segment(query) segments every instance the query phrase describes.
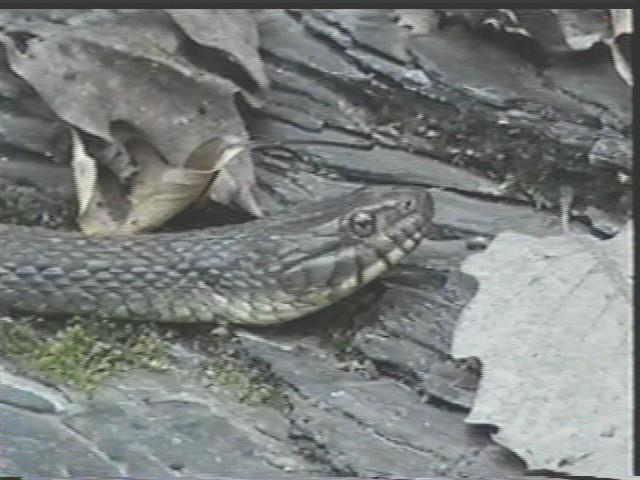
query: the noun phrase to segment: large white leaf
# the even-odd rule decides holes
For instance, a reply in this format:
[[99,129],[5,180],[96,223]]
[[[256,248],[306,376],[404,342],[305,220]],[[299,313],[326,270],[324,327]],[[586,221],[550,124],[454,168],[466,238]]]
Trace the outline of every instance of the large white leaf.
[[571,474],[613,477],[629,475],[631,471],[631,346],[632,330],[631,307],[631,228],[629,224],[615,239],[599,241],[585,235],[568,235],[541,239],[513,233],[504,233],[498,236],[487,251],[470,257],[461,270],[478,278],[480,290],[462,314],[454,339],[453,355],[458,358],[476,356],[483,364],[481,385],[467,422],[496,425],[499,429],[493,438],[522,457],[531,469],[544,469]]

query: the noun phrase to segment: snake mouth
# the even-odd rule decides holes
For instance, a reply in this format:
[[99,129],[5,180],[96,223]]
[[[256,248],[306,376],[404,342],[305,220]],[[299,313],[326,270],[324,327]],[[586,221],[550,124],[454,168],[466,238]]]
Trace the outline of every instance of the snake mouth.
[[422,215],[417,214],[403,219],[394,226],[395,235],[380,234],[385,237],[363,244],[361,248],[356,248],[354,254],[354,261],[357,268],[355,276],[345,279],[338,287],[336,294],[342,296],[348,294],[350,290],[363,286],[390,269],[419,245],[425,237],[429,229],[429,223]]

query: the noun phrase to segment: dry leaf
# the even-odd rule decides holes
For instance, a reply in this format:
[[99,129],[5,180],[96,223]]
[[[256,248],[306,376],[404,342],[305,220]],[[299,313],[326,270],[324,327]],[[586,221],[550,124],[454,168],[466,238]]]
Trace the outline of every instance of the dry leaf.
[[610,9],[609,12],[611,20],[613,35],[615,37],[622,34],[633,34],[633,24],[632,19],[633,11],[630,9]]
[[441,14],[432,9],[394,9],[393,14],[397,19],[396,21],[398,25],[409,28],[414,35],[425,35],[430,33],[437,28]]
[[105,197],[98,181],[98,172],[96,160],[88,154],[79,133],[72,127],[71,132],[71,165],[75,191],[78,207],[77,222],[83,232],[90,235],[98,235],[116,231],[118,225],[108,210],[104,208],[105,203]]
[[92,157],[88,155],[80,137],[76,130],[72,128],[71,133],[72,156],[71,165],[78,206],[78,216],[83,216],[86,212],[96,192],[97,182],[97,167],[96,160]]
[[608,26],[606,20],[606,11],[597,9],[554,9],[553,12],[557,18],[559,26],[564,36],[566,44],[573,50],[586,50],[592,47],[595,43],[603,41],[608,36]]
[[610,48],[614,65],[617,72],[623,80],[629,86],[633,86],[633,76],[631,68],[631,35],[633,34],[632,13],[632,9],[609,9],[613,36],[605,41]]
[[614,66],[618,74],[627,85],[633,86],[630,52],[624,52],[627,45],[630,51],[630,36],[633,32],[632,21],[632,9],[611,9],[607,10],[591,9],[558,9],[553,11],[556,15],[567,45],[574,50],[587,50],[597,43],[602,42],[609,46]]
[[232,136],[214,137],[196,149],[186,162],[185,167],[176,168],[165,164],[146,143],[132,139],[128,139],[129,149],[140,164],[140,170],[137,174],[133,190],[126,197],[128,213],[122,218],[115,218],[106,201],[103,191],[105,182],[99,183],[94,159],[88,155],[80,137],[76,131],[72,130],[72,163],[79,207],[78,222],[84,233],[95,235],[134,233],[147,230],[163,223],[202,195],[216,174],[220,173],[228,163],[245,150],[246,144],[241,137]]
[[530,469],[544,469],[576,475],[611,477],[629,475],[631,471],[631,283],[631,226],[629,225],[612,240],[600,241],[584,235],[570,235],[540,239],[513,233],[500,234],[485,252],[470,257],[463,265],[463,271],[479,279],[479,292],[462,314],[454,339],[453,354],[456,358],[477,356],[483,364],[481,385],[467,423],[492,424],[500,428],[493,438],[522,457]]
[[188,9],[172,9],[167,11],[177,24],[197,43],[214,49],[223,51],[238,65],[244,68],[259,87],[266,88],[270,85],[258,52],[259,42],[258,34],[254,19],[249,11],[242,9],[220,9],[210,10]]
[[[83,231],[97,233],[113,233],[122,228],[128,231],[147,229],[158,225],[198,198],[210,183],[211,174],[221,169],[219,176],[233,181],[213,182],[209,196],[220,202],[250,203],[255,180],[250,156],[244,151],[223,167],[216,156],[208,156],[208,165],[203,164],[184,174],[190,181],[174,183],[164,175],[165,170],[192,169],[187,164],[192,153],[214,136],[247,137],[243,122],[235,106],[234,95],[243,89],[214,72],[211,63],[227,53],[233,57],[252,49],[254,58],[242,64],[259,85],[265,85],[257,48],[257,36],[251,15],[221,13],[225,31],[208,36],[200,32],[195,40],[188,37],[200,24],[195,14],[210,18],[216,11],[174,11],[170,14],[160,10],[81,10],[71,12],[63,22],[55,22],[39,17],[19,19],[20,13],[0,13],[0,17],[12,15],[12,26],[24,29],[25,42],[14,41],[11,35],[1,36],[11,69],[27,81],[60,118],[83,134],[87,150],[100,166],[106,166],[114,175],[108,179],[101,169],[97,181],[99,188],[90,181],[89,171],[82,173],[89,158],[86,153],[74,156]],[[137,155],[129,150],[131,139],[118,136],[116,132],[123,124],[135,131],[131,136],[135,141],[146,142],[153,154]],[[261,214],[257,205],[251,213]]]
[[195,150],[186,163],[184,168],[171,167],[159,162],[148,162],[145,170],[141,172],[141,180],[137,182],[129,198],[132,206],[130,213],[118,229],[118,233],[132,233],[147,229],[165,222],[178,211],[182,210],[197,199],[203,192],[217,173],[221,172],[228,163],[244,150],[245,146],[237,144],[243,140],[239,137],[230,136],[226,137],[214,137]]

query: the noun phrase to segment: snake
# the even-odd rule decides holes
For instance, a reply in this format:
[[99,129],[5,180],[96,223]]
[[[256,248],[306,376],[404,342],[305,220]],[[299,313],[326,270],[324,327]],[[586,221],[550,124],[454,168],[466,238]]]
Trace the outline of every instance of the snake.
[[183,231],[89,237],[79,232],[5,224],[0,224],[0,308],[10,312],[44,315],[94,315],[116,320],[185,323],[212,322],[223,324],[260,325],[280,324],[317,311],[349,295],[387,271],[418,246],[429,233],[434,212],[431,196],[425,188],[402,186],[360,187],[346,195],[303,204],[269,216],[238,224]]

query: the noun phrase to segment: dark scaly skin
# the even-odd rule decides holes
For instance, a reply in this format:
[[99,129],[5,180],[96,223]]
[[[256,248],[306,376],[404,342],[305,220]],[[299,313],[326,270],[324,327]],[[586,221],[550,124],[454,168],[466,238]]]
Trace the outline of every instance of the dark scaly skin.
[[362,189],[339,199],[329,199],[282,214],[238,225],[194,231],[91,238],[78,233],[0,224],[0,307],[11,311],[44,314],[91,314],[117,319],[178,322],[212,322],[265,325],[288,321],[318,310],[344,297],[381,274],[416,247],[427,233],[433,213],[430,195],[423,189],[393,187],[380,189]]

